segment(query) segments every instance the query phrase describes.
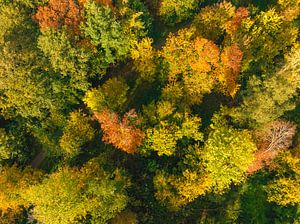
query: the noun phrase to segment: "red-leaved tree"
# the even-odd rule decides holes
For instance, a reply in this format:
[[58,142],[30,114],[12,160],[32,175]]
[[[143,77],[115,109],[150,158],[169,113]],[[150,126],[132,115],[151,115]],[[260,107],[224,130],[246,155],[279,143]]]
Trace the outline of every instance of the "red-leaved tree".
[[79,26],[82,19],[81,10],[80,4],[75,0],[50,0],[46,6],[42,6],[38,7],[38,11],[33,17],[39,24],[41,31],[47,28],[51,28],[58,29],[65,25],[69,28],[68,29],[76,33],[80,32],[79,31]]
[[[58,29],[63,26],[67,26],[68,30],[76,34],[78,34],[80,30],[80,23],[83,19],[83,13],[82,13],[84,5],[88,0],[50,0],[46,6],[42,6],[38,7],[37,13],[33,16],[33,20],[36,20],[39,24],[41,31],[47,28],[51,28]],[[96,0],[97,4],[105,5],[113,8],[113,4],[112,0]]]
[[240,49],[236,44],[233,45],[225,48],[222,53],[221,56],[221,60],[222,64],[220,74],[219,72],[219,77],[221,84],[222,82],[224,92],[228,95],[232,96],[233,97],[238,90],[239,88],[238,80],[241,68],[241,64],[243,56],[243,52]]
[[227,33],[232,34],[236,32],[243,19],[247,18],[250,14],[250,13],[247,8],[243,7],[241,7],[237,9],[234,16],[225,24],[225,28],[227,32]]
[[145,135],[140,129],[135,126],[140,123],[139,122],[136,112],[133,110],[131,110],[125,114],[122,120],[120,120],[117,114],[106,109],[99,113],[95,113],[94,116],[98,122],[99,122],[104,133],[102,140],[107,143],[111,144],[117,148],[121,150],[131,154],[136,153],[137,148],[142,144],[142,141]]

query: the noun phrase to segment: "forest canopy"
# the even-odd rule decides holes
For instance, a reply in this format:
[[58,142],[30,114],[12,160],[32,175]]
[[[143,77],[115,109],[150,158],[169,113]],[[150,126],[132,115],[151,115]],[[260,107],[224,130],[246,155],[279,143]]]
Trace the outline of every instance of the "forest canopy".
[[278,223],[295,224],[300,223],[300,97],[300,0],[224,0],[220,1],[210,0],[0,0],[0,224],[106,224],[157,224],[256,223],[261,224]]

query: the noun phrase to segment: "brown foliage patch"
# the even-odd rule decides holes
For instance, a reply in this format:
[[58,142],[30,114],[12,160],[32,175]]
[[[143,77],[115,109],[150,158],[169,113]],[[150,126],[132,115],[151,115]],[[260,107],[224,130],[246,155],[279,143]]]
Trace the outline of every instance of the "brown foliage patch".
[[222,65],[220,73],[222,76],[220,80],[223,85],[224,85],[225,93],[227,93],[227,95],[234,96],[235,94],[238,90],[239,89],[238,80],[241,68],[242,59],[243,57],[243,53],[240,49],[236,44],[233,45],[226,48],[225,48],[221,55],[221,59]]
[[277,156],[280,151],[287,149],[292,145],[292,139],[296,132],[296,125],[290,122],[282,120],[278,120],[273,122],[268,125],[262,130],[257,132],[258,146],[258,150],[255,155],[255,160],[248,169],[248,173],[251,174],[262,168],[263,168],[264,164],[269,165],[272,160]]
[[232,18],[232,19],[228,21],[225,25],[225,28],[227,32],[231,34],[237,31],[238,28],[244,18],[248,17],[250,13],[249,12],[247,8],[241,7],[239,8],[238,8],[235,14]]

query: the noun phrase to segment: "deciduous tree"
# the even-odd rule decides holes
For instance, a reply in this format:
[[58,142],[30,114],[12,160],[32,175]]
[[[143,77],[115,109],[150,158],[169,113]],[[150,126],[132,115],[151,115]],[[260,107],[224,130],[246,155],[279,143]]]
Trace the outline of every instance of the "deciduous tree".
[[219,81],[221,85],[221,91],[225,93],[227,95],[234,97],[236,93],[239,89],[239,86],[238,81],[241,68],[241,66],[243,55],[242,51],[241,51],[237,45],[231,45],[233,46],[226,47],[221,54],[221,60],[222,64],[220,68],[220,72],[218,78]]
[[201,120],[199,117],[186,114],[185,115],[179,114],[174,114],[173,118],[167,119],[163,119],[153,128],[147,129],[145,141],[143,146],[148,150],[152,150],[157,151],[159,156],[165,155],[169,156],[174,155],[179,145],[182,144],[184,145],[185,141],[189,142],[190,141],[200,141],[203,139],[203,135],[199,130],[201,124]]
[[73,0],[49,0],[47,6],[39,6],[37,12],[33,18],[38,22],[41,30],[44,30],[48,28],[60,29],[64,26],[67,26],[69,31],[73,32],[78,35],[79,30],[79,26],[82,19],[82,14],[80,6],[77,1]]
[[184,21],[185,20],[192,17],[198,8],[201,1],[202,0],[188,0],[184,2],[183,2],[179,0],[163,0],[160,2],[159,13],[159,14],[162,18],[167,24],[173,24]]
[[119,116],[115,113],[106,109],[98,113],[93,114],[100,124],[102,129],[104,133],[102,140],[107,143],[111,144],[117,148],[128,153],[132,154],[137,152],[137,148],[142,144],[142,141],[145,135],[136,125],[139,123],[138,117],[134,110],[130,110],[130,111],[126,113],[121,121],[119,120]]
[[103,85],[96,89],[92,89],[88,91],[87,91],[85,96],[84,101],[89,108],[93,111],[97,112],[101,112],[103,109],[108,108],[114,111],[119,112],[124,110],[126,105],[127,99],[127,95],[129,88],[129,87],[124,79],[120,77],[115,77],[106,81]]
[[139,42],[135,42],[131,50],[131,57],[133,60],[135,67],[136,70],[140,73],[143,80],[145,80],[149,81],[153,80],[153,76],[156,70],[157,65],[154,63],[156,63],[155,59],[157,55],[155,50],[152,45],[153,40],[149,38],[144,38]]
[[1,115],[7,118],[16,116],[29,117],[39,117],[43,115],[43,111],[49,107],[50,101],[45,86],[45,81],[43,81],[43,74],[36,72],[40,67],[41,58],[37,55],[39,54],[36,46],[37,30],[30,18],[30,10],[20,6],[11,4],[0,7],[0,28],[0,41],[1,45],[0,50],[0,88],[1,94],[0,101]]
[[13,140],[12,136],[8,135],[5,130],[6,129],[1,128],[0,131],[0,165],[3,160],[5,160],[11,158],[11,155],[13,150],[10,144],[10,141]]
[[81,111],[77,111],[71,113],[68,121],[64,129],[63,135],[60,139],[60,146],[64,153],[68,156],[73,156],[79,153],[83,146],[93,139],[95,135],[95,131],[91,125],[90,122],[90,118],[86,115],[81,112]]
[[238,80],[240,72],[243,54],[239,47],[235,44],[227,47],[221,52],[216,44],[209,40],[195,36],[194,28],[180,30],[177,35],[170,34],[162,50],[161,54],[163,58],[167,63],[168,69],[168,83],[163,90],[163,97],[169,100],[189,105],[198,104],[202,101],[203,95],[210,93],[215,86],[219,83],[220,85],[220,91],[233,97],[239,88]]
[[117,60],[123,59],[129,51],[131,42],[129,33],[126,33],[125,27],[116,17],[113,13],[111,8],[105,7],[96,3],[92,1],[90,1],[85,4],[85,20],[81,27],[83,33],[85,37],[90,39],[92,44],[103,52],[103,56],[99,59],[103,65],[107,67],[109,64],[113,63]]
[[299,0],[278,0],[276,7],[280,14],[283,16],[284,20],[288,21],[292,21],[298,17],[300,13],[300,4]]
[[10,167],[5,166],[1,168],[0,175],[0,211],[5,214],[8,210],[12,210],[16,212],[20,211],[22,207],[29,208],[30,203],[24,199],[21,195],[23,193],[32,185],[40,182],[43,176],[42,172],[29,167],[27,167],[23,170],[14,165]]
[[102,164],[95,159],[85,164],[81,169],[71,168],[66,167],[52,174],[41,183],[30,187],[23,196],[28,201],[34,205],[33,211],[33,215],[38,221],[43,223],[64,224],[76,223],[84,220],[96,223],[105,223],[112,218],[126,206],[128,199],[125,193],[125,189],[129,183],[127,178],[123,175],[121,171],[117,169],[111,173],[103,169]]
[[238,43],[244,54],[244,70],[253,69],[250,65],[257,66],[264,71],[267,71],[267,69],[273,62],[274,58],[282,53],[288,53],[287,49],[295,43],[297,36],[297,29],[292,22],[284,21],[284,19],[274,8],[266,11],[261,12],[253,18],[248,17],[242,20],[240,24],[239,29],[231,37],[233,42]]
[[230,187],[231,183],[236,185],[242,183],[246,178],[246,172],[249,166],[254,161],[254,153],[256,149],[256,146],[249,131],[236,129],[227,124],[226,118],[219,114],[215,114],[212,120],[214,122],[210,126],[210,130],[208,138],[205,142],[204,148],[202,154],[202,158],[204,162],[205,169],[209,174],[212,180],[213,191],[216,193],[224,193]]
[[267,125],[262,130],[258,130],[256,135],[258,143],[258,150],[255,154],[255,159],[248,169],[248,173],[251,174],[260,169],[265,165],[263,163],[270,164],[272,160],[276,157],[281,150],[288,149],[292,144],[292,139],[295,134],[296,130],[296,125],[290,122],[282,120],[277,120]]
[[202,36],[208,39],[215,41],[219,40],[220,37],[225,34],[225,28],[227,24],[230,20],[235,14],[235,7],[229,2],[225,2],[224,0],[224,2],[202,8],[198,15],[194,18],[193,24],[196,28],[197,33]]
[[[299,204],[300,202],[300,168],[299,170],[300,160],[298,154],[294,155],[290,152],[283,152],[279,157],[274,165],[274,170],[275,168],[276,175],[275,179],[270,182],[267,187],[268,199],[269,202],[273,202],[279,205],[285,206]],[[300,149],[295,149],[298,150]]]
[[86,91],[89,86],[88,80],[88,76],[95,74],[101,75],[105,72],[97,67],[89,65],[92,56],[97,57],[97,54],[92,52],[88,49],[84,47],[80,46],[74,46],[74,43],[69,39],[67,31],[65,29],[59,30],[50,29],[46,29],[38,38],[38,46],[44,54],[44,55],[49,61],[53,70],[61,75],[63,79],[69,80],[70,87],[76,90],[82,90]]
[[[162,50],[161,54],[164,60],[167,62],[169,70],[168,78],[168,84],[163,91],[167,99],[173,95],[178,98],[184,99],[190,104],[196,104],[200,103],[203,95],[211,91],[215,82],[215,72],[218,65],[219,57],[219,48],[212,42],[203,38],[194,38],[194,29],[184,29],[179,31],[177,35],[171,34],[168,37],[165,45]],[[177,90],[177,93],[169,93]]]
[[291,110],[295,108],[295,103],[292,99],[297,95],[297,91],[300,85],[299,73],[300,69],[299,65],[300,51],[299,49],[295,49],[287,58],[285,64],[274,73],[272,74],[264,80],[260,80],[254,77],[249,81],[248,88],[244,96],[242,105],[236,109],[235,119],[239,121],[240,124],[249,125],[253,127],[262,126],[265,124],[269,123],[283,115],[287,111]]
[[200,196],[204,196],[210,190],[211,184],[211,180],[209,176],[204,174],[206,173],[197,172],[189,170],[185,170],[181,175],[173,175],[159,170],[154,178],[154,185],[156,189],[155,197],[164,204],[165,204],[171,209],[176,211],[188,203],[193,201]]

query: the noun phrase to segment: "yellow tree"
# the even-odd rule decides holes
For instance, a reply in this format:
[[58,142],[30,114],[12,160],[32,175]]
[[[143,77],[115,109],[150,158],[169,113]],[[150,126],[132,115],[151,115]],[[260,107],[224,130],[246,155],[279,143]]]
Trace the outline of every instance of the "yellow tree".
[[215,115],[212,120],[213,124],[210,125],[210,131],[202,152],[202,158],[204,162],[205,169],[209,174],[212,179],[213,192],[221,194],[228,190],[231,184],[237,185],[243,182],[246,178],[246,171],[254,159],[254,153],[256,150],[256,146],[249,131],[236,129],[228,124],[226,119],[222,113]]
[[1,218],[1,213],[4,214],[9,210],[13,210],[15,214],[20,211],[22,207],[29,208],[30,203],[25,200],[20,195],[25,192],[30,186],[39,182],[40,182],[43,176],[43,173],[30,167],[26,167],[23,171],[15,165],[11,167],[2,167],[0,173],[0,220]]
[[149,128],[146,133],[146,137],[144,142],[144,146],[146,149],[156,151],[159,156],[165,155],[169,156],[174,155],[179,145],[186,141],[201,141],[203,138],[203,134],[199,130],[201,123],[201,119],[196,116],[192,116],[186,113],[185,115],[179,113],[172,116],[174,117],[170,119],[163,119],[153,128]]
[[108,108],[114,111],[123,111],[123,110],[126,105],[127,99],[127,95],[129,88],[127,84],[125,79],[121,77],[113,77],[105,82],[102,86],[88,90],[85,95],[84,99],[83,99],[85,103],[92,111],[99,112],[104,109]]
[[277,11],[273,8],[261,12],[254,17],[253,18],[249,17],[244,18],[240,23],[239,27],[235,32],[231,32],[230,38],[232,42],[238,43],[238,44],[244,53],[244,61],[243,59],[245,69],[252,69],[251,64],[264,70],[270,66],[270,63],[273,63],[274,58],[278,55],[288,52],[289,47],[293,45],[296,41],[298,33],[298,29],[297,28],[292,21],[288,21]]
[[128,180],[121,170],[117,169],[110,171],[104,170],[101,160],[95,159],[88,161],[81,169],[65,167],[51,174],[40,183],[29,188],[22,196],[33,205],[33,215],[40,223],[62,224],[85,223],[85,220],[94,223],[105,223],[119,212],[124,209],[127,203],[128,199],[125,193],[125,189],[130,184]]
[[60,139],[60,146],[63,151],[63,153],[67,155],[68,156],[72,156],[77,155],[85,144],[86,144],[93,139],[95,135],[95,131],[91,125],[90,122],[90,118],[80,111],[75,111],[70,114],[70,117],[65,128],[62,136]]
[[186,104],[199,104],[202,100],[204,94],[210,93],[218,83],[220,87],[220,91],[227,95],[234,96],[239,88],[238,80],[240,72],[243,54],[239,47],[235,44],[227,47],[221,52],[216,44],[209,40],[196,36],[194,28],[180,30],[177,35],[170,34],[160,54],[167,64],[168,72],[167,79],[168,83],[163,89],[163,98],[176,102],[180,101]]
[[[219,59],[219,49],[214,43],[206,39],[198,37],[195,38],[194,29],[181,29],[176,36],[171,33],[167,39],[166,43],[161,52],[161,55],[167,64],[168,68],[168,78],[167,76],[168,83],[163,91],[166,98],[169,98],[173,95],[182,95],[185,101],[190,104],[199,104],[204,94],[210,92],[214,86],[216,74],[215,74]],[[169,93],[174,91],[174,87],[179,93],[175,94]]]
[[273,166],[276,175],[275,179],[270,182],[267,186],[267,192],[268,198],[266,199],[270,202],[273,202],[279,205],[285,206],[290,205],[295,205],[300,203],[300,171],[299,166],[300,168],[299,147],[292,153],[289,151],[282,153],[276,161],[274,161]]
[[142,79],[149,81],[153,80],[153,76],[156,70],[156,66],[155,61],[157,54],[155,50],[152,46],[153,41],[151,38],[145,37],[147,38],[144,38],[140,41],[135,41],[132,48],[131,49],[131,57],[133,60],[134,65],[136,70],[140,73]]
[[184,155],[176,172],[172,173],[165,170],[161,170],[157,171],[153,181],[156,190],[155,197],[162,203],[167,205],[170,209],[176,210],[195,200],[197,197],[203,196],[211,191],[212,184],[212,180],[209,174],[205,171],[201,157],[202,152],[203,148],[197,144],[195,145],[190,145],[186,148],[184,150],[186,154]]
[[235,12],[235,7],[229,2],[225,2],[225,1],[211,6],[207,6],[203,8],[202,8],[198,15],[194,18],[193,24],[196,28],[198,34],[202,36],[211,40],[216,41],[225,33],[225,27],[227,22],[234,16]]

